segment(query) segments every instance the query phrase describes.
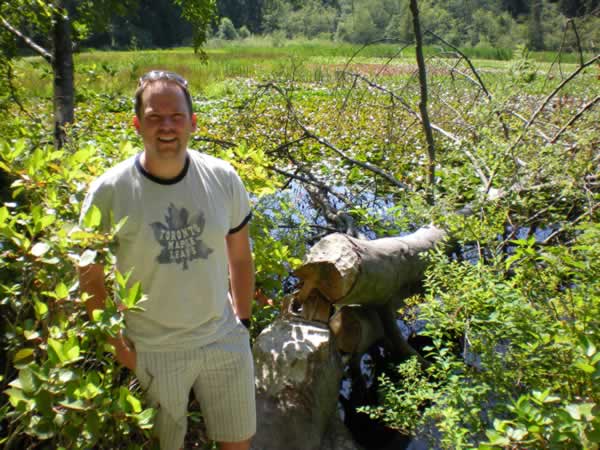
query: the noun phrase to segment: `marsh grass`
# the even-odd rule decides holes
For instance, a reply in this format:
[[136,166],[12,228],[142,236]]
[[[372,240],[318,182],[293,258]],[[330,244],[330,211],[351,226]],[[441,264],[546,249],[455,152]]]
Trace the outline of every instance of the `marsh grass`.
[[[252,37],[244,40],[234,41],[210,40],[205,49],[206,57],[194,53],[191,48],[179,48],[164,50],[103,51],[91,50],[76,54],[75,59],[77,92],[80,98],[88,92],[101,92],[111,95],[132,95],[139,77],[150,69],[166,69],[175,71],[187,78],[193,92],[211,97],[223,91],[223,81],[239,78],[252,79],[259,81],[278,80],[293,80],[301,82],[327,82],[335,80],[338,72],[350,61],[372,74],[383,77],[388,76],[403,77],[412,76],[415,69],[414,49],[397,44],[377,43],[366,47],[323,40],[281,40],[275,43],[272,37]],[[28,97],[34,99],[50,99],[52,94],[52,75],[49,66],[38,57],[28,57],[18,61],[17,74],[19,84]],[[513,52],[506,49],[471,48],[463,50],[473,61],[475,65],[491,77],[507,73],[511,62],[506,60]],[[550,62],[556,60],[556,54],[531,52],[529,56],[537,65],[537,69],[542,73],[550,67]],[[566,72],[572,70],[566,62],[572,60],[576,63],[578,55],[561,55],[562,70]],[[437,46],[426,47],[426,53],[431,61],[442,53],[443,49]],[[391,70],[379,70],[383,65],[390,66]]]

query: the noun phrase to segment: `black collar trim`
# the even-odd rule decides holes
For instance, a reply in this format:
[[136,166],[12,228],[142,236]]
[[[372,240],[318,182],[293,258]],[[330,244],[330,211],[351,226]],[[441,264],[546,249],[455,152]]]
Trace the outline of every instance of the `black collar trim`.
[[190,156],[186,152],[186,158],[184,166],[182,170],[178,175],[173,178],[166,179],[157,177],[151,174],[145,170],[140,161],[141,153],[138,153],[135,158],[135,165],[142,175],[152,181],[158,184],[165,185],[172,185],[177,183],[183,179],[186,175],[188,171],[190,163]]

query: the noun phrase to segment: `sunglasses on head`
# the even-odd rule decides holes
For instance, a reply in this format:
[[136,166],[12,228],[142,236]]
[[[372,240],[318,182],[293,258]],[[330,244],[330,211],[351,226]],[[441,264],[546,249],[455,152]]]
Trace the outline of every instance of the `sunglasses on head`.
[[143,75],[139,80],[139,86],[142,86],[145,82],[150,81],[167,80],[176,82],[180,85],[187,90],[188,84],[187,80],[175,72],[158,70],[153,70]]

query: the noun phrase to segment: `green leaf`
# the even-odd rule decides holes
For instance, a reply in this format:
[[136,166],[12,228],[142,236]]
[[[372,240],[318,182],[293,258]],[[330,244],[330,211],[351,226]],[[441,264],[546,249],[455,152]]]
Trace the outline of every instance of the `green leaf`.
[[86,213],[83,220],[83,224],[86,229],[91,229],[96,230],[101,223],[102,215],[100,209],[95,205],[91,205],[91,206]]
[[135,416],[138,424],[142,429],[149,429],[153,427],[153,423],[152,420],[155,414],[155,409],[149,408],[143,411]]
[[574,365],[581,370],[586,373],[591,374],[595,372],[595,367],[587,363],[586,361],[582,360],[578,360]]
[[22,402],[32,406],[33,402],[29,398],[25,397],[24,393],[21,389],[15,388],[9,388],[3,392],[8,395],[10,404],[15,408]]
[[61,299],[68,298],[69,294],[69,292],[67,286],[62,282],[60,282],[57,286],[55,290],[56,299]]
[[126,398],[127,401],[131,406],[134,413],[138,413],[142,410],[141,407],[141,402],[134,396],[130,393],[129,393]]
[[30,252],[32,255],[39,258],[40,257],[47,253],[50,248],[50,247],[47,243],[41,242],[37,242],[32,248]]
[[38,300],[34,300],[33,303],[33,308],[35,311],[35,316],[39,321],[39,319],[43,319],[48,313],[48,305]]
[[54,355],[58,358],[58,362],[65,362],[67,358],[64,354],[63,348],[63,344],[61,342],[51,338],[48,338],[48,346],[49,354],[50,356],[51,352],[52,351]]
[[48,312],[48,308],[47,304],[44,303],[37,300],[34,300],[34,309],[36,316],[37,319],[42,319],[46,316]]
[[489,430],[485,432],[489,441],[487,444],[494,446],[499,446],[504,447],[509,445],[510,444],[510,440],[505,436],[501,434],[496,431],[490,430]]
[[59,372],[59,380],[63,383],[65,383],[78,379],[78,375],[74,371],[67,369],[60,369]]
[[24,368],[19,371],[18,379],[23,390],[23,392],[28,393],[33,393],[37,389],[37,385],[36,380],[32,371],[28,368]]
[[85,411],[89,409],[89,408],[83,400],[78,399],[76,400],[66,400],[59,402],[60,405],[68,409],[74,410],[77,411]]
[[0,225],[4,225],[10,216],[8,209],[4,206],[0,208]]
[[18,364],[16,363],[24,362],[24,360],[28,360],[34,353],[34,349],[32,348],[25,348],[20,350],[15,354],[15,355],[13,359],[13,363]]
[[85,267],[89,265],[94,263],[97,255],[97,252],[93,250],[88,249],[84,251],[79,260],[79,267]]

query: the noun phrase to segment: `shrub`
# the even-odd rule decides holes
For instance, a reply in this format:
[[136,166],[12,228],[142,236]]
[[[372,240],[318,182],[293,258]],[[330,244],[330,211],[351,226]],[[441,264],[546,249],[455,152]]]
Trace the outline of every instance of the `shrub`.
[[239,39],[239,35],[235,28],[235,27],[230,19],[226,17],[223,17],[220,22],[217,33],[217,37],[221,39],[228,40],[235,40]]
[[247,25],[244,25],[238,29],[238,35],[240,39],[246,39],[250,37],[251,35],[250,31],[249,30],[246,26]]
[[[123,326],[122,313],[109,298],[106,310],[89,320],[83,304],[85,300],[78,297],[77,268],[95,261],[110,261],[112,236],[96,232],[100,214],[96,209],[87,216],[83,230],[76,226],[79,207],[90,176],[88,166],[103,167],[111,158],[100,158],[93,146],[73,147],[61,150],[42,146],[31,148],[31,141],[23,140],[0,142],[0,167],[13,179],[12,190],[13,203],[5,203],[0,209],[0,234],[2,253],[0,283],[2,317],[6,319],[2,345],[9,370],[2,382],[9,403],[3,403],[2,414],[3,442],[6,448],[29,448],[42,441],[52,448],[124,448],[123,442],[128,442],[128,448],[141,448],[148,439],[148,429],[152,426],[153,410],[143,408],[138,391],[128,373],[117,366],[105,340],[107,335],[115,335]],[[126,290],[122,276],[112,273],[127,306],[134,308],[142,293]],[[123,152],[131,151],[131,147],[116,147]]]

